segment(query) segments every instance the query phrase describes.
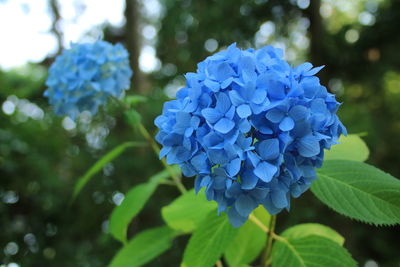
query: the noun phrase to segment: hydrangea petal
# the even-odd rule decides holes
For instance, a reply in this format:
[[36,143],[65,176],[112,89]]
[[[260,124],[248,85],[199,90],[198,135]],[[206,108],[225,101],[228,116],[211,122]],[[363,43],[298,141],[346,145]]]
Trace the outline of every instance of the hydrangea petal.
[[280,122],[279,127],[282,131],[289,131],[293,129],[295,124],[292,118],[290,117],[286,117]]
[[256,202],[249,196],[244,194],[240,195],[235,203],[235,208],[239,214],[240,215],[243,217],[247,217],[252,211],[254,209],[258,206]]
[[201,111],[201,112],[204,117],[208,122],[212,123],[216,123],[223,115],[221,113],[214,109],[210,108],[206,108]]
[[311,135],[307,135],[299,140],[298,143],[299,154],[305,157],[310,157],[318,155],[320,152],[320,146],[318,141],[315,137]]
[[277,167],[269,163],[264,161],[259,164],[258,165],[254,170],[254,174],[259,177],[262,181],[266,182],[270,182],[277,171]]
[[249,106],[245,104],[241,104],[243,105],[238,106],[236,110],[236,111],[240,118],[246,118],[250,116],[251,114],[251,110]]
[[226,118],[223,118],[217,122],[214,126],[214,129],[219,132],[225,134],[232,130],[234,128],[235,124],[234,122]]
[[278,109],[272,109],[267,112],[265,116],[268,120],[274,123],[278,123],[281,122],[285,115],[284,112]]

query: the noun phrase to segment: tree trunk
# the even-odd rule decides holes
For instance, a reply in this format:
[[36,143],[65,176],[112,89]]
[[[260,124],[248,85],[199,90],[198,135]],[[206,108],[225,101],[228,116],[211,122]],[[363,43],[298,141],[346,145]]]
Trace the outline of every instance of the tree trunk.
[[[324,58],[324,47],[325,49],[324,43],[326,39],[326,34],[323,23],[323,20],[320,13],[321,0],[311,0],[310,5],[306,11],[306,14],[310,21],[309,33],[310,35],[310,51],[309,53],[311,62],[314,66],[318,66],[325,65]],[[320,77],[322,84],[327,85],[328,80],[325,72],[322,72],[317,75]]]
[[125,16],[126,20],[125,31],[126,44],[130,55],[130,65],[134,72],[132,79],[132,86],[135,91],[138,92],[144,93],[143,80],[143,74],[140,70],[139,65],[139,57],[141,48],[141,44],[139,28],[139,20],[140,22],[138,7],[139,9],[137,0],[126,0]]
[[51,12],[53,17],[50,31],[54,34],[57,40],[58,49],[57,50],[57,55],[61,53],[63,46],[63,37],[62,33],[59,28],[59,26],[58,26],[61,19],[61,16],[59,10],[59,5],[57,0],[50,0],[49,3]]

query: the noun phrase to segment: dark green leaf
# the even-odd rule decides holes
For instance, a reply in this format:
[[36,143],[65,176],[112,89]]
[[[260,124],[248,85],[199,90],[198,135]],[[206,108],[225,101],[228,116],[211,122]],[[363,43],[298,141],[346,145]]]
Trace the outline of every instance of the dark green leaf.
[[141,266],[155,258],[167,250],[171,247],[173,238],[176,234],[174,231],[167,227],[159,227],[142,232],[137,235],[125,246],[119,251],[113,259],[109,267],[134,267]]
[[111,215],[110,220],[109,229],[110,227],[110,233],[118,240],[125,243],[127,238],[127,229],[130,223],[135,216],[142,210],[144,206],[155,190],[159,182],[169,177],[169,173],[165,170],[150,178],[148,183],[141,184],[134,187],[126,194],[124,199],[121,204],[114,209]]
[[337,212],[351,218],[359,220],[363,222],[379,225],[391,225],[400,223],[400,181],[388,174],[374,167],[364,163],[354,161],[336,160],[325,161],[323,168],[318,170],[318,178],[313,184],[311,188],[312,192],[325,204]]
[[369,150],[367,146],[363,140],[359,136],[354,134],[351,134],[346,137],[342,136],[339,140],[339,144],[332,146],[331,150],[325,150],[325,160],[351,160],[358,161],[362,162],[368,159],[369,154]]
[[216,203],[207,200],[204,193],[200,192],[196,195],[193,189],[176,199],[171,203],[169,205],[162,208],[162,216],[167,225],[173,229],[187,233],[191,232],[195,229],[208,213],[216,208]]
[[272,267],[307,267],[311,266],[316,267],[344,267],[342,266],[350,267],[357,266],[356,262],[355,262],[345,248],[342,247],[338,244],[330,239],[319,236],[312,235],[300,238],[291,238],[279,240],[274,243],[272,253]]
[[236,229],[231,226],[225,213],[223,213],[218,217],[216,209],[207,215],[191,237],[184,253],[182,267],[212,267],[215,263],[223,254],[229,244],[238,232],[238,229]]
[[78,194],[79,194],[82,189],[96,173],[100,171],[105,165],[121,154],[128,148],[133,147],[144,146],[145,144],[138,142],[126,142],[116,147],[101,158],[81,177],[78,180],[74,188],[72,200],[74,200]]

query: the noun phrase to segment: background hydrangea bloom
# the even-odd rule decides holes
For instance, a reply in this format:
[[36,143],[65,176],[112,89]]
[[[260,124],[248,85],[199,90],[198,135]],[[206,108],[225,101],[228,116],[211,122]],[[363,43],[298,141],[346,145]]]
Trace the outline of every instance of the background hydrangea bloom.
[[283,58],[283,52],[268,45],[258,50],[250,49],[242,51],[233,44],[226,50],[217,53],[198,64],[198,72],[186,74],[187,86],[177,92],[177,99],[165,103],[162,115],[156,118],[155,123],[160,130],[156,138],[163,147],[159,157],[166,156],[168,164],[179,164],[185,176],[196,176],[195,187],[197,191],[204,186],[207,198],[218,202],[219,212],[223,211],[227,213],[232,224],[237,227],[244,223],[251,211],[261,204],[273,215],[285,208],[289,210],[291,197],[298,197],[310,187],[311,183],[316,177],[316,168],[321,167],[324,155],[324,149],[329,149],[346,130],[336,115],[339,104],[314,75],[321,69],[305,63],[293,69]]
[[72,44],[70,49],[64,50],[62,54],[56,58],[49,70],[49,75],[45,85],[48,87],[44,94],[48,98],[50,103],[54,108],[56,114],[61,116],[67,115],[73,119],[81,112],[87,110],[93,114],[97,113],[99,106],[107,101],[109,96],[118,98],[122,96],[125,90],[129,89],[132,72],[129,65],[128,53],[121,44],[113,45],[104,41],[98,41],[94,43]]

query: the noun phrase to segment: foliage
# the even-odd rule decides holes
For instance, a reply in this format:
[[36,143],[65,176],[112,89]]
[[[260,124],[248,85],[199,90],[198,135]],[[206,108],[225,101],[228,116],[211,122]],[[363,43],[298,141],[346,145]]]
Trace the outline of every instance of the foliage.
[[[303,260],[316,259],[320,262],[335,260],[331,257],[322,259],[306,253],[309,249],[343,258],[351,267],[354,263],[348,253],[361,265],[371,258],[381,266],[395,266],[399,263],[398,226],[377,227],[373,224],[392,224],[399,221],[396,215],[398,207],[396,199],[382,195],[374,187],[379,179],[383,182],[377,186],[392,194],[384,185],[398,187],[394,177],[400,177],[400,147],[394,144],[400,133],[398,122],[399,107],[398,76],[400,72],[398,47],[400,43],[398,21],[400,6],[398,1],[356,1],[357,11],[352,9],[343,17],[345,5],[336,4],[331,1],[310,1],[310,6],[304,9],[297,6],[301,1],[190,1],[161,1],[161,19],[151,24],[158,31],[157,38],[151,40],[161,64],[159,70],[145,76],[147,104],[135,96],[129,97],[133,88],[124,99],[126,105],[134,105],[142,118],[134,117],[135,124],[140,121],[154,134],[152,123],[166,98],[161,88],[171,96],[176,87],[182,85],[182,73],[196,70],[196,64],[212,52],[205,41],[217,41],[216,50],[236,41],[240,47],[257,47],[267,44],[284,44],[289,51],[288,58],[294,64],[307,58],[312,62],[327,65],[320,75],[322,82],[343,101],[339,114],[350,133],[367,132],[362,138],[372,150],[370,154],[358,137],[351,135],[325,154],[327,161],[321,171],[330,177],[317,180],[312,190],[322,203],[310,193],[292,202],[290,212],[279,215],[276,234],[286,238]],[[185,195],[188,202],[175,200],[182,199],[168,178],[163,182],[137,212],[128,205],[130,197],[122,193],[149,182],[147,178],[160,171],[161,165],[147,148],[130,149],[103,166],[71,206],[67,205],[79,175],[86,172],[89,166],[120,144],[122,140],[143,140],[138,132],[125,125],[120,112],[115,110],[112,103],[96,117],[78,119],[76,126],[65,130],[65,121],[51,116],[42,94],[45,89],[44,82],[49,59],[41,63],[10,71],[0,71],[0,104],[10,101],[16,110],[10,114],[0,111],[0,184],[0,224],[7,230],[0,233],[0,244],[4,253],[0,260],[1,264],[16,262],[22,266],[104,266],[108,263],[119,264],[154,266],[179,266],[189,237],[200,227],[205,214],[215,208],[214,204],[204,200],[204,193]],[[259,265],[267,240],[267,234],[252,221],[248,221],[238,230],[224,251],[218,254],[224,265],[241,266]],[[116,207],[129,209],[121,229],[132,249],[115,240],[109,232],[110,216]],[[336,160],[367,161],[368,166],[362,163],[344,162],[356,176],[345,173],[357,187],[353,188],[342,182],[334,169]],[[272,258],[285,254],[288,261],[293,259],[293,252],[284,241],[274,240]],[[121,29],[112,29],[106,34],[111,40],[126,41],[126,36]],[[257,208],[253,213],[265,228],[270,226],[268,214],[259,215]],[[349,199],[353,193],[367,202],[361,204],[352,196],[351,201],[344,207],[337,203],[341,199]],[[32,103],[44,113],[38,117],[32,116],[27,109]],[[358,19],[366,14],[372,15],[373,23],[364,26]],[[345,39],[349,32],[358,35],[358,40],[351,43]],[[9,253],[10,241],[18,245],[18,252],[14,255]],[[365,212],[366,203],[373,203],[371,214]],[[333,230],[313,223],[323,223],[338,231],[340,235]],[[276,267],[290,262],[271,261]],[[331,196],[325,192],[327,187],[337,193]],[[126,205],[116,206],[125,195]],[[195,211],[186,207],[198,207],[204,214]],[[249,244],[248,236],[258,241]],[[98,140],[99,146],[93,147],[93,140]],[[150,20],[142,18],[145,27]],[[378,171],[376,166],[392,175]],[[335,215],[335,210],[347,216]],[[355,203],[361,209],[350,207]],[[247,244],[235,250],[238,244]],[[364,176],[369,185],[363,184]],[[353,145],[347,146],[347,139]]]

